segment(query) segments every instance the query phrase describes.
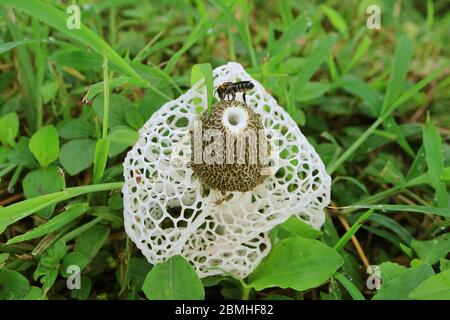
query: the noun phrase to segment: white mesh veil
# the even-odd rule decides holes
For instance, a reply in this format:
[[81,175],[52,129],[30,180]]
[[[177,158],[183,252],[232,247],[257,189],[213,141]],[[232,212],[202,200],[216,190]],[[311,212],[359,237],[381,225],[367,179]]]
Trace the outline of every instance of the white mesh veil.
[[264,182],[249,192],[233,192],[231,200],[220,202],[223,196],[217,191],[204,192],[200,182],[190,167],[190,132],[194,121],[199,117],[198,110],[206,110],[206,91],[203,83],[198,83],[177,99],[167,103],[156,112],[139,131],[139,139],[128,153],[124,163],[125,183],[122,190],[124,198],[124,223],[127,234],[152,264],[164,261],[174,255],[181,254],[192,263],[200,277],[219,274],[230,274],[239,279],[246,277],[270,250],[268,231],[293,215],[318,229],[324,222],[323,208],[329,204],[331,181],[320,158],[291,118],[264,89],[259,82],[254,79],[238,63],[229,63],[214,70],[214,87],[226,82],[249,80],[256,86],[247,96],[247,104],[260,114],[265,130],[271,134],[270,162],[273,174],[266,178]]

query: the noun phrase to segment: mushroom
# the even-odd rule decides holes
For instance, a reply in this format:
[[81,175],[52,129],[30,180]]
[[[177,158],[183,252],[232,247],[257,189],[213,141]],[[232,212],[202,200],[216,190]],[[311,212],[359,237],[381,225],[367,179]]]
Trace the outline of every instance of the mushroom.
[[[323,209],[329,204],[331,179],[318,155],[289,115],[277,103],[271,95],[237,63],[229,63],[214,70],[214,85],[218,87],[221,83],[248,80],[255,85],[253,91],[247,94],[247,105],[241,102],[238,95],[234,101],[222,100],[214,106],[211,114],[206,113],[206,89],[203,81],[198,82],[187,92],[175,100],[168,102],[152,115],[139,132],[139,139],[127,155],[124,164],[125,183],[122,190],[124,198],[124,223],[127,234],[152,264],[162,262],[175,255],[182,255],[191,263],[201,278],[213,275],[231,275],[238,279],[246,278],[270,251],[271,243],[267,233],[274,227],[284,222],[291,216],[295,216],[316,229],[320,229],[325,219]],[[234,140],[227,146],[227,137],[249,137],[248,131],[255,131],[257,162],[249,162],[250,150],[244,148],[243,154],[244,163],[240,163],[238,157],[233,157],[234,163],[227,162],[227,148],[236,147],[238,143]],[[213,139],[216,134],[222,135],[221,139]],[[199,125],[201,134],[196,137]],[[208,162],[207,156],[216,161]]]

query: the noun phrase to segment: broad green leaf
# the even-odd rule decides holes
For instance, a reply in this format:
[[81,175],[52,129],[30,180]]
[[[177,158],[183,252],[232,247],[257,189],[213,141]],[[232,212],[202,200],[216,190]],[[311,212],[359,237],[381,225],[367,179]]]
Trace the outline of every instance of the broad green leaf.
[[127,124],[132,128],[137,131],[144,125],[145,121],[139,109],[135,108],[130,108],[125,114],[125,119]]
[[31,286],[29,291],[28,294],[21,298],[21,300],[44,300],[45,298],[43,294],[43,290],[40,288],[35,286]]
[[289,236],[297,236],[310,239],[315,239],[319,237],[322,233],[318,230],[310,226],[310,225],[295,217],[291,217],[283,223],[278,226],[278,229],[279,227],[291,235]]
[[6,207],[0,208],[0,235],[7,226],[28,216],[47,206],[85,194],[95,192],[110,190],[119,189],[123,186],[123,182],[114,182],[112,183],[99,184],[68,188],[63,191],[45,195],[15,203]]
[[405,272],[409,269],[404,266],[391,262],[384,262],[378,267],[380,267],[382,280],[385,282],[389,282],[391,280],[399,277],[405,273]]
[[69,140],[70,139],[83,138],[92,137],[95,133],[95,127],[89,121],[79,118],[74,118],[72,119],[68,119],[63,121],[58,124],[56,128],[58,133],[61,138]]
[[136,78],[140,78],[134,69],[130,67],[126,61],[122,58],[98,35],[83,24],[81,24],[81,29],[71,29],[67,28],[67,14],[64,12],[45,2],[39,0],[27,1],[3,0],[2,4],[10,6],[13,8],[23,11],[32,16],[40,20],[63,33],[63,34],[80,42],[91,48],[101,55],[105,52],[109,61],[116,65],[120,70],[129,75]]
[[80,300],[87,300],[91,292],[92,286],[92,282],[88,276],[82,275],[80,279],[80,289],[75,289],[71,290],[71,298],[72,298]]
[[155,300],[203,300],[205,295],[203,285],[192,266],[182,256],[174,256],[165,262],[156,264],[148,274],[144,282],[142,289],[148,299]]
[[203,80],[206,87],[207,103],[207,107],[208,113],[211,113],[212,104],[213,100],[214,89],[213,80],[213,73],[212,68],[210,63],[204,63],[200,64],[197,64],[192,67],[191,76],[191,86],[195,85],[199,81]]
[[437,262],[442,258],[446,257],[450,251],[450,233],[446,233],[434,239],[425,241],[413,240],[412,239],[411,246],[415,251],[420,259],[425,263],[432,265]]
[[74,251],[84,255],[90,262],[101,248],[103,246],[109,235],[110,229],[106,226],[98,224],[94,226],[81,234],[81,235],[77,237],[75,242]]
[[60,160],[61,164],[68,174],[72,176],[76,175],[90,167],[93,162],[96,145],[95,141],[91,139],[76,139],[70,141],[66,143],[61,147],[60,156]]
[[122,146],[127,146],[125,147],[131,146],[136,142],[139,136],[138,132],[134,130],[127,128],[120,128],[110,133],[107,139],[112,143]]
[[[24,194],[27,199],[35,198],[36,197],[53,193],[62,190],[65,186],[65,181],[64,176],[60,175],[60,169],[54,166],[49,166],[51,167],[42,168],[29,172],[25,177],[22,183]],[[52,215],[55,205],[53,204],[46,208],[39,210],[38,213],[42,218],[48,218]]]
[[151,271],[151,266],[146,259],[142,258],[135,257],[131,257],[129,263],[127,272],[131,287],[136,289],[138,292],[142,287],[144,282],[147,275]]
[[29,231],[24,234],[16,236],[8,241],[7,244],[12,244],[30,240],[39,237],[46,235],[57,230],[63,226],[76,219],[86,212],[89,207],[88,203],[76,203],[68,206],[65,211],[59,214],[47,222]]
[[19,129],[19,119],[17,113],[13,112],[12,112],[0,117],[0,142],[4,145],[14,146],[15,144],[15,139],[18,133]]
[[319,286],[329,279],[343,263],[343,259],[335,250],[316,240],[304,239],[298,237],[284,239],[276,243],[269,254],[249,277],[249,285],[259,291],[269,287],[291,288],[298,291],[302,291]]
[[29,148],[42,167],[46,167],[58,158],[59,150],[59,140],[57,131],[53,125],[48,125],[38,130],[31,138],[29,142]]
[[[111,94],[109,98],[109,129],[113,129],[114,127],[124,125],[126,124],[125,115],[129,108],[133,108],[129,100],[125,97],[121,95],[115,94]],[[93,104],[93,108],[96,113],[98,118],[101,123],[103,123],[104,103],[104,95],[100,95],[95,98]]]
[[435,275],[428,279],[423,282],[410,293],[409,297],[413,299],[426,300],[450,300],[450,269]]
[[445,183],[441,181],[444,164],[442,153],[442,141],[438,130],[431,122],[429,114],[427,115],[426,125],[423,132],[423,140],[426,157],[426,161],[428,168],[428,174],[436,193],[436,205],[441,208],[448,208],[448,197]]
[[377,293],[373,298],[373,300],[410,300],[409,296],[412,290],[426,280],[434,275],[433,269],[428,264],[423,264],[422,266],[415,268],[410,268],[403,272],[401,275],[393,277],[391,280],[384,280],[387,278],[383,278],[383,270],[381,271],[381,275],[383,282],[380,289]]
[[9,270],[4,268],[0,270],[0,300],[13,300],[21,298],[27,295],[30,288],[27,278],[22,275],[14,270]]

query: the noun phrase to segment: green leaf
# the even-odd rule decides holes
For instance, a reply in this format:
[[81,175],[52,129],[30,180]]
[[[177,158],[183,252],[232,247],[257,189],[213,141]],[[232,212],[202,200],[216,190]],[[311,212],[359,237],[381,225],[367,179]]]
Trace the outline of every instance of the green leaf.
[[320,40],[319,44],[317,45],[306,60],[303,68],[299,75],[294,79],[294,86],[293,90],[298,93],[305,86],[308,81],[314,74],[321,65],[326,59],[330,53],[332,49],[335,42],[335,38],[331,35],[328,35]]
[[249,285],[259,291],[269,287],[292,288],[298,291],[302,291],[319,286],[329,279],[343,263],[343,259],[335,250],[316,240],[304,239],[298,237],[284,239],[276,243],[269,254],[249,277]]
[[330,88],[330,86],[326,84],[318,82],[307,82],[303,88],[298,92],[296,92],[294,97],[296,101],[302,102],[316,99],[322,97]]
[[361,227],[366,220],[370,218],[374,211],[374,209],[369,209],[369,210],[359,217],[357,220],[351,227],[336,243],[333,247],[336,251],[338,251],[342,249],[345,245],[351,238]]
[[94,163],[93,178],[93,183],[97,183],[101,182],[106,166],[108,155],[110,143],[111,142],[107,139],[102,138],[98,140],[96,144],[93,163]]
[[405,81],[409,65],[412,55],[412,42],[408,38],[404,36],[400,36],[398,44],[395,51],[394,56],[392,63],[391,74],[386,93],[383,103],[382,110],[381,114],[385,114],[393,105],[404,86]]
[[67,14],[51,5],[39,0],[27,1],[3,0],[2,4],[10,6],[16,9],[21,10],[58,30],[70,38],[72,38],[82,43],[91,48],[101,55],[105,52],[109,60],[125,73],[133,77],[140,78],[134,69],[130,67],[126,61],[122,58],[98,35],[83,24],[81,24],[81,29],[71,29],[67,28]]
[[450,300],[450,269],[435,275],[428,279],[423,282],[410,293],[409,297],[413,299],[426,300]]
[[45,195],[31,199],[15,203],[6,207],[0,208],[0,235],[7,226],[28,216],[47,206],[81,195],[88,193],[110,190],[119,189],[123,186],[123,182],[115,182],[111,183],[99,184],[68,188],[63,191]]
[[0,300],[13,300],[18,299],[25,296],[28,292],[30,288],[28,281],[24,276],[17,272],[13,270],[4,269],[0,269]]
[[327,5],[320,5],[321,9],[330,21],[333,26],[345,37],[347,37],[348,33],[348,27],[345,21],[341,15],[336,10],[332,8]]
[[57,131],[53,125],[48,125],[38,130],[31,138],[29,142],[29,148],[42,167],[46,167],[58,158],[59,150],[59,140]]
[[4,145],[8,145],[13,147],[15,144],[15,139],[18,133],[19,129],[19,119],[17,113],[13,112],[12,112],[0,117],[0,142]]
[[[128,109],[133,108],[130,102],[126,97],[116,94],[111,94],[109,98],[109,125],[109,129],[113,129],[114,127],[124,125],[126,124],[125,115],[128,111]],[[93,104],[93,108],[96,113],[98,118],[101,123],[103,123],[104,113],[104,95],[100,95],[95,98]]]
[[16,236],[8,241],[7,244],[12,244],[30,240],[39,237],[49,234],[59,229],[65,225],[76,219],[86,212],[89,207],[88,203],[78,203],[67,206],[66,210],[58,215],[47,222],[29,231],[24,234]]
[[380,175],[382,177],[388,182],[394,185],[400,185],[404,184],[405,180],[404,176],[398,166],[393,163],[392,161],[388,160],[385,166],[381,172]]
[[394,276],[390,281],[385,279],[383,269],[381,269],[381,276],[383,281],[381,288],[373,298],[373,300],[410,300],[409,296],[412,290],[424,281],[434,275],[433,269],[428,264],[424,264],[419,267],[415,268],[410,268],[400,274],[402,275]]
[[354,300],[365,300],[364,296],[362,294],[350,280],[346,278],[343,274],[339,273],[336,273],[334,276],[346,289]]
[[206,35],[205,29],[208,23],[208,16],[204,16],[190,33],[186,38],[184,42],[182,47],[174,54],[171,57],[164,68],[164,70],[167,74],[171,73],[177,62],[185,52],[204,36]]
[[357,77],[348,75],[343,77],[338,83],[341,88],[346,91],[362,99],[366,105],[370,108],[372,116],[376,117],[379,115],[381,107],[381,101],[379,93],[375,89],[370,86],[363,80]]
[[94,226],[81,234],[81,235],[77,237],[75,242],[74,251],[81,254],[86,257],[88,261],[91,261],[98,252],[102,247],[107,239],[109,235],[110,230],[107,226],[98,224]]
[[76,139],[70,141],[66,143],[61,147],[60,156],[60,160],[61,164],[68,174],[72,176],[76,175],[91,166],[93,162],[94,155],[96,146],[96,142],[91,139]]
[[125,114],[125,119],[127,124],[132,128],[137,131],[138,130],[143,126],[145,121],[139,109],[135,108],[130,108]]
[[[25,197],[29,199],[44,195],[50,194],[62,190],[65,186],[65,182],[64,178],[60,173],[59,168],[52,166],[50,167],[42,168],[29,172],[25,177],[22,183],[23,188]],[[55,205],[53,204],[46,208],[39,210],[38,213],[42,218],[48,218],[52,215]]]
[[445,208],[439,208],[426,206],[408,205],[399,205],[381,204],[371,205],[361,204],[351,206],[354,208],[363,208],[380,210],[384,212],[389,211],[413,212],[427,214],[432,214],[446,217],[450,217],[450,211]]
[[197,64],[192,67],[191,76],[191,86],[193,86],[199,81],[203,80],[206,86],[207,102],[207,108],[209,115],[211,112],[214,90],[213,83],[213,71],[210,63],[203,63],[201,64]]
[[137,140],[139,136],[138,132],[134,130],[127,128],[120,128],[110,133],[107,139],[112,143],[122,146],[126,146],[126,147],[134,145],[134,144]]
[[297,236],[310,239],[316,239],[323,233],[318,230],[310,226],[310,225],[295,217],[290,217],[290,218],[280,225],[278,227],[289,233],[292,236]]
[[58,133],[61,138],[69,140],[70,139],[83,138],[92,137],[95,133],[95,127],[89,121],[79,118],[75,118],[73,119],[68,119],[63,121],[58,124],[56,128]]
[[425,241],[413,240],[412,239],[411,246],[415,251],[420,259],[425,263],[432,265],[437,262],[442,258],[445,258],[450,251],[450,233],[446,233],[434,239]]
[[42,300],[44,299],[43,294],[43,290],[40,288],[35,286],[31,286],[29,291],[27,295],[21,298],[21,300]]
[[87,300],[91,292],[92,287],[92,283],[89,277],[82,275],[80,279],[80,289],[73,289],[71,292],[71,298],[77,299],[80,300]]
[[423,140],[426,157],[426,161],[428,168],[428,174],[436,193],[436,199],[437,197],[436,205],[441,208],[448,208],[448,197],[445,183],[441,179],[443,171],[444,163],[442,152],[442,141],[438,129],[432,125],[429,114],[427,115],[426,125],[423,132]]
[[144,282],[142,289],[148,299],[155,300],[199,300],[204,299],[204,289],[202,284],[195,271],[189,263],[182,256],[175,256],[163,263],[156,264],[148,274]]
[[131,287],[137,290],[141,289],[144,283],[145,279],[147,275],[151,270],[151,266],[144,258],[131,257],[128,267],[128,278],[130,282]]

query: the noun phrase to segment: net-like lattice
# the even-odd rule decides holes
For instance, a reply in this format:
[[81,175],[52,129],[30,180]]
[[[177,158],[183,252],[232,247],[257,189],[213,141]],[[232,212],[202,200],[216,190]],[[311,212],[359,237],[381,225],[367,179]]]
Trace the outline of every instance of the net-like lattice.
[[226,82],[249,80],[256,86],[247,96],[247,104],[260,114],[265,128],[270,135],[270,161],[272,174],[250,192],[232,192],[226,200],[219,191],[209,190],[202,185],[191,168],[191,143],[190,134],[194,120],[199,119],[199,111],[206,110],[206,89],[201,81],[177,99],[167,103],[156,112],[139,131],[139,139],[128,153],[124,163],[125,183],[122,190],[124,198],[124,222],[127,233],[152,265],[164,261],[174,255],[181,254],[192,263],[200,277],[219,274],[230,274],[237,278],[244,278],[254,269],[271,248],[267,232],[293,215],[316,228],[320,228],[324,221],[323,209],[329,202],[331,181],[320,158],[291,118],[264,89],[261,84],[254,79],[238,63],[229,63],[214,70],[214,87]]

